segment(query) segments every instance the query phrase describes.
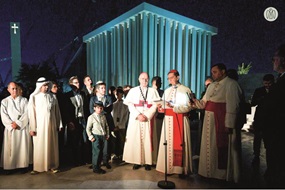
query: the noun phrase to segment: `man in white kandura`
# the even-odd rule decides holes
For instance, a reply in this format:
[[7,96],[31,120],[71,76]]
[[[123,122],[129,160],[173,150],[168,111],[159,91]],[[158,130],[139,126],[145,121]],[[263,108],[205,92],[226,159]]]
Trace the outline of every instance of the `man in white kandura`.
[[1,162],[1,166],[5,170],[10,170],[14,169],[21,168],[22,172],[26,172],[28,167],[32,162],[32,143],[31,138],[29,134],[28,120],[28,116],[27,111],[28,101],[25,97],[19,96],[18,92],[18,85],[14,82],[10,82],[7,89],[10,94],[7,98],[3,99],[1,103],[1,116],[2,122],[5,126]]
[[49,171],[49,170],[53,173],[58,173],[59,160],[58,137],[58,131],[62,129],[62,125],[61,116],[57,99],[53,95],[52,93],[48,92],[49,81],[42,77],[37,80],[35,91],[30,95],[28,108],[28,112],[30,125],[30,135],[33,136],[34,154],[34,166],[33,170],[30,174],[36,174],[40,172]]
[[191,151],[190,130],[190,122],[187,114],[191,109],[190,98],[191,90],[187,87],[179,83],[179,78],[180,78],[178,70],[171,70],[168,74],[168,80],[171,85],[171,87],[165,90],[162,99],[165,103],[165,105],[158,105],[158,112],[165,112],[165,116],[162,127],[161,134],[157,164],[156,170],[164,173],[166,172],[165,165],[165,145],[163,144],[167,139],[167,174],[180,174],[181,176],[186,175],[191,173],[192,169],[192,155]]
[[219,63],[212,66],[211,71],[214,82],[210,84],[205,94],[201,100],[194,100],[196,106],[200,109],[205,109],[205,113],[202,131],[201,147],[200,152],[199,165],[198,174],[208,178],[213,178],[230,181],[238,182],[240,178],[240,164],[241,159],[238,138],[237,137],[239,130],[236,130],[237,125],[237,117],[239,110],[239,103],[242,92],[238,82],[228,77],[227,78],[226,67],[223,63]]
[[134,170],[139,169],[141,165],[145,165],[145,170],[151,170],[151,166],[153,163],[152,154],[153,150],[152,145],[152,136],[151,138],[153,122],[152,119],[156,111],[157,107],[153,101],[161,99],[160,98],[156,90],[148,87],[149,78],[147,73],[142,72],[139,77],[140,86],[135,87],[130,90],[124,101],[124,104],[128,105],[130,113],[128,125],[127,129],[126,140],[124,148],[123,159],[125,162],[134,164],[133,168]]

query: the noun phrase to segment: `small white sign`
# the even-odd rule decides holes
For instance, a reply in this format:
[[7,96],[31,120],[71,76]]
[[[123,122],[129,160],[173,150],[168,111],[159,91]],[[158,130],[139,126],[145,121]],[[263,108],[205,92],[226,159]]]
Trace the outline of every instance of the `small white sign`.
[[271,22],[275,21],[278,17],[278,12],[276,8],[272,7],[269,7],[265,9],[264,13],[264,17],[267,21]]

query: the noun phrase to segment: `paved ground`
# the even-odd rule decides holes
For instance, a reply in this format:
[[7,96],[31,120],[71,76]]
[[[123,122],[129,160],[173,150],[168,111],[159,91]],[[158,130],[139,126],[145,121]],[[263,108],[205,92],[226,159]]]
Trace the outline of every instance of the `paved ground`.
[[[15,173],[6,176],[2,170],[0,175],[0,188],[5,189],[16,189],[20,188],[29,189],[46,189],[50,188],[61,189],[63,188],[68,189],[158,189],[158,181],[165,181],[165,175],[156,171],[153,167],[151,171],[147,171],[143,168],[134,171],[131,164],[119,163],[112,162],[112,169],[108,170],[106,174],[102,175],[93,173],[91,169],[89,169],[87,165],[71,168],[66,167],[61,169],[61,172],[54,174],[47,172],[36,175],[32,175],[29,173],[22,174],[16,171]],[[196,174],[197,166],[199,159],[194,160],[195,169],[193,174],[183,179],[180,178],[176,175],[167,176],[167,181],[171,181],[174,182],[177,189],[186,189],[227,188],[266,188],[263,176],[266,167],[265,162],[265,157],[264,148],[262,148],[260,163],[260,165],[253,167],[251,161],[253,157],[252,152],[252,145],[253,135],[249,132],[243,132],[242,134],[243,166],[241,183],[237,184],[229,183],[224,181],[211,179],[206,179]],[[195,131],[192,136],[195,142]]]

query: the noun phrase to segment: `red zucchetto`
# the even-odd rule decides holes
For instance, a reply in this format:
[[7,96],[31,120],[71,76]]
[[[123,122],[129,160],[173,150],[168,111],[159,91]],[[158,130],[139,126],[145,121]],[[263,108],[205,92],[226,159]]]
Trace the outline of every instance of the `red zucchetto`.
[[174,70],[170,70],[168,73],[168,74],[173,73],[175,74],[173,75],[179,76],[179,72],[177,70],[173,69]]

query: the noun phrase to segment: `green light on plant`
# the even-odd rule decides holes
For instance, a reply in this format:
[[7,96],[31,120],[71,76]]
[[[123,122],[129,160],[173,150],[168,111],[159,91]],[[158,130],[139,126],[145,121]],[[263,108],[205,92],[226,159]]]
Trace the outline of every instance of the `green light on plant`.
[[241,65],[238,65],[238,71],[237,71],[239,75],[243,75],[248,74],[249,70],[250,72],[251,66],[252,68],[251,61],[249,64],[241,63]]

